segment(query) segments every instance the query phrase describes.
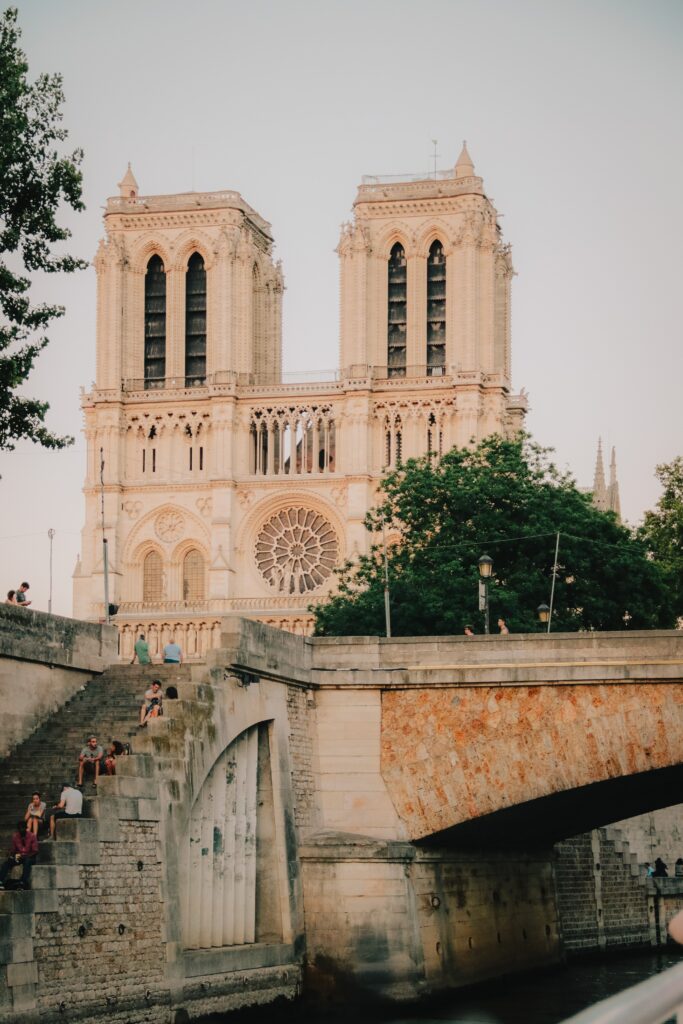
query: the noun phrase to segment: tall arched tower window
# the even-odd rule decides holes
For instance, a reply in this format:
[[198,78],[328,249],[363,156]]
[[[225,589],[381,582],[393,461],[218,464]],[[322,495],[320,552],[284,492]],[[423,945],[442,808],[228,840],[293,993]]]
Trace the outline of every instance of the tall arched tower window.
[[436,239],[430,247],[427,266],[427,376],[440,376],[444,373],[445,361],[446,307],[446,259],[441,242]]
[[143,564],[143,601],[147,603],[154,603],[163,600],[163,573],[162,560],[160,554],[156,551],[150,551],[145,557]]
[[407,266],[404,248],[399,242],[392,247],[388,263],[388,286],[387,361],[389,377],[402,377],[406,375],[407,302]]
[[192,548],[186,555],[183,561],[183,600],[187,602],[202,601],[205,595],[204,576],[204,560],[200,552]]
[[185,350],[185,370],[186,386],[202,386],[206,379],[206,313],[207,305],[206,274],[204,261],[200,254],[195,252],[189,259],[186,277],[186,319]]
[[163,262],[158,255],[153,255],[148,262],[145,278],[145,327],[144,370],[145,388],[162,388],[164,384],[166,361],[166,276]]
[[256,383],[265,382],[266,365],[263,324],[263,292],[261,284],[261,278],[258,266],[254,264],[252,270],[252,345],[254,374]]

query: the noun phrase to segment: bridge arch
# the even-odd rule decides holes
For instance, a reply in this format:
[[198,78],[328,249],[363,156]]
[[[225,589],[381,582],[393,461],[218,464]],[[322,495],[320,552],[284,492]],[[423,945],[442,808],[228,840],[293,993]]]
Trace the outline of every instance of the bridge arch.
[[208,949],[227,970],[238,947],[256,943],[283,946],[291,944],[302,925],[298,918],[299,869],[291,849],[294,832],[294,794],[290,766],[287,688],[254,676],[246,682],[218,664],[212,671],[210,687],[192,686],[185,701],[181,686],[178,728],[159,752],[163,758],[170,758],[168,778],[161,778],[167,891],[172,895],[167,907],[167,930],[187,968]]
[[382,775],[395,807],[412,840],[449,840],[456,844],[494,843],[508,845],[550,842],[680,801],[683,778],[683,685],[654,679],[635,682],[448,686],[428,690],[402,689],[385,692],[382,697]]
[[237,736],[215,761],[204,781],[191,808],[187,830],[181,840],[180,863],[180,898],[184,949],[195,949],[241,945],[257,942],[282,940],[281,898],[277,865],[273,793],[270,751],[270,723],[263,722],[249,727]]

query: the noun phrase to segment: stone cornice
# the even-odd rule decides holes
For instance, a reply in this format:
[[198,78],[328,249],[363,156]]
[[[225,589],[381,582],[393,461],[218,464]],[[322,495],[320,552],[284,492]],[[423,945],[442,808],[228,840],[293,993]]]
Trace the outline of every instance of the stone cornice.
[[272,239],[270,223],[260,216],[257,211],[247,204],[238,192],[230,190],[209,193],[186,193],[170,195],[125,197],[110,197],[107,201],[105,218],[119,216],[146,222],[149,215],[168,214],[193,215],[200,211],[209,211],[212,224],[220,220],[215,211],[238,211],[257,228]]
[[483,189],[483,179],[477,176],[460,178],[448,178],[426,179],[414,181],[381,182],[364,184],[359,187],[354,207],[370,203],[391,203],[409,200],[428,200],[430,209],[434,207],[434,201],[443,198],[453,198],[472,194],[485,197]]

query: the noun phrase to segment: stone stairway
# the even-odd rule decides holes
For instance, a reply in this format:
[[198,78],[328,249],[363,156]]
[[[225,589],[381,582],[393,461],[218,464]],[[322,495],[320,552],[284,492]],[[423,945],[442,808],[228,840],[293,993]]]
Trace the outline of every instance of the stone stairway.
[[[167,1021],[166,1009],[157,1008],[161,1016],[151,1015],[158,983],[149,977],[147,956],[131,954],[131,941],[158,949],[161,941],[157,912],[161,883],[158,843],[151,833],[157,816],[156,785],[148,778],[151,768],[149,752],[119,759],[117,777],[105,777],[97,788],[90,784],[85,788],[84,818],[59,821],[57,842],[40,842],[38,860],[32,871],[31,891],[0,891],[0,1022],[59,1020],[91,1000],[92,980],[86,980],[90,970],[105,971],[93,984],[98,996],[112,1007],[111,1021]],[[95,734],[103,745],[114,738],[148,751],[153,741],[149,733],[163,734],[172,724],[172,714],[144,730],[137,726],[140,701],[152,678],[160,678],[164,691],[171,685],[193,694],[192,666],[115,666],[90,682],[0,764],[0,854],[8,845],[10,836],[34,789],[38,789],[49,806],[59,795],[62,780],[73,777],[78,752],[89,734]],[[65,951],[82,957],[99,940],[126,956],[127,976],[145,993],[143,1017],[132,1017],[122,1004],[119,1017],[113,1014],[120,993],[102,957],[85,970],[83,991],[65,990],[62,980]],[[102,885],[108,885],[109,897],[103,903],[99,895]],[[142,922],[140,936],[134,929],[137,921]],[[145,920],[151,921],[149,932],[144,929]]]
[[620,946],[657,945],[650,881],[621,831],[613,826],[607,826],[563,841],[555,846],[558,857],[556,867],[557,896],[562,923],[564,947],[570,954]]
[[[141,731],[137,724],[141,699],[153,678],[161,679],[163,688],[186,681],[190,676],[190,666],[127,666],[115,665],[88,683],[54,715],[21,744],[8,758],[0,762],[0,854],[4,856],[17,822],[23,816],[33,791],[38,790],[49,809],[58,800],[62,782],[75,777],[79,752],[90,734],[95,734],[103,748],[115,739],[135,747],[136,738]],[[83,786],[87,805],[95,795],[96,787],[90,781]],[[52,855],[48,853],[50,843],[41,844],[39,861],[42,865]]]

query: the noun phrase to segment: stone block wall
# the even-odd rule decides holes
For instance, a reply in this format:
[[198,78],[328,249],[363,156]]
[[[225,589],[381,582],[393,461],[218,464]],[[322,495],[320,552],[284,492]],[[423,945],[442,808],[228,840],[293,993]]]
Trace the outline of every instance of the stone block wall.
[[345,690],[321,689],[315,692],[315,712],[312,721],[316,739],[316,773],[315,786],[322,828],[352,832],[387,840],[405,838],[405,829],[390,798],[381,770],[382,696],[379,690],[358,688]]
[[557,844],[556,880],[558,905],[564,948],[570,954],[614,947],[635,947],[657,944],[654,903],[648,882],[639,869],[637,861],[619,832],[613,829],[599,829],[569,839]]
[[667,864],[671,875],[673,875],[676,861],[679,857],[683,857],[683,804],[677,804],[614,823],[614,827],[620,830],[629,844],[631,851],[637,854],[640,864],[652,863],[660,856]]
[[[161,901],[161,862],[157,822],[121,821],[117,841],[95,843],[93,853],[100,862],[78,866],[73,888],[60,892],[55,912],[36,914],[33,946],[39,981],[36,992],[40,1015],[50,1017],[59,1013],[72,1020],[101,1020],[104,1015],[110,1023],[139,1020],[167,1021],[163,916]],[[72,824],[61,824],[63,833]],[[139,1010],[145,1006],[145,1017]]]
[[0,702],[3,712],[0,722],[0,758],[5,757],[44,721],[76,693],[93,674],[100,673],[116,659],[116,631],[114,627],[51,615],[14,606],[0,605]]
[[411,843],[389,842],[346,834],[328,832],[313,837],[301,848],[307,945],[307,980],[312,988],[367,992],[393,999],[410,999],[426,992],[465,985],[484,978],[559,962],[561,954],[551,854],[536,856],[456,853],[448,850],[419,850]]
[[292,782],[294,794],[294,819],[296,827],[303,833],[316,827],[318,820],[315,786],[313,738],[310,720],[314,703],[312,692],[295,686],[289,686],[287,690],[287,711],[289,727],[289,744],[292,763]]

